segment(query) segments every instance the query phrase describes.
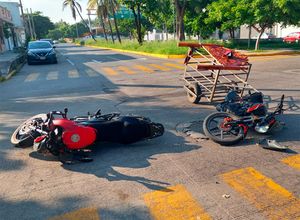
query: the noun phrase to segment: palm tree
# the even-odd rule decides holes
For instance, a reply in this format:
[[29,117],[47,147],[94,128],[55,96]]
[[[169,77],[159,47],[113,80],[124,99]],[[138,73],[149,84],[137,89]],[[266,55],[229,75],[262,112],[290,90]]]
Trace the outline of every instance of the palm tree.
[[89,0],[88,3],[88,8],[95,9],[96,9],[97,16],[99,20],[99,22],[100,22],[103,29],[104,36],[106,41],[108,41],[107,37],[106,30],[104,22],[104,20],[101,8],[100,9],[99,1],[97,0]]
[[82,10],[81,5],[75,0],[64,0],[63,3],[63,10],[68,6],[70,7],[72,14],[72,16],[76,22],[76,14],[78,14],[85,25],[89,30],[90,34],[95,41],[96,41],[87,23],[83,18],[81,14]]
[[118,1],[116,0],[106,0],[107,4],[110,4],[111,11],[113,15],[114,19],[115,28],[116,28],[117,35],[119,42],[120,44],[121,42],[121,40],[119,31],[117,21],[115,10],[117,10],[119,7]]
[[99,10],[103,11],[102,12],[103,17],[108,20],[109,28],[110,28],[111,36],[113,42],[114,44],[114,39],[111,23],[109,17],[109,12],[108,7],[109,9],[109,4],[107,4],[107,0],[99,0]]

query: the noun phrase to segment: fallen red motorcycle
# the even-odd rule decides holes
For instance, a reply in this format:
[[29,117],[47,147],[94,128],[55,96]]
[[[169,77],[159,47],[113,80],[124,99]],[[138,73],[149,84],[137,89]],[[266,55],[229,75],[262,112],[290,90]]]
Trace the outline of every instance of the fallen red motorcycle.
[[65,155],[73,155],[76,160],[85,161],[91,161],[92,159],[87,156],[86,152],[91,151],[86,148],[97,142],[114,142],[124,144],[128,144],[143,140],[155,138],[163,135],[164,132],[164,128],[162,124],[153,122],[148,118],[140,116],[122,116],[118,113],[104,114],[103,116],[100,109],[94,115],[79,116],[69,119],[67,116],[68,109],[65,109],[64,112],[58,111],[52,111],[47,114],[39,114],[30,118],[20,125],[14,132],[11,137],[11,142],[17,147],[28,147],[33,146],[33,149],[38,152],[43,154],[50,153],[60,158],[64,158]]
[[256,132],[262,134],[270,133],[275,127],[278,127],[282,124],[276,119],[276,115],[281,114],[284,112],[283,106],[284,96],[283,94],[274,112],[268,113],[267,109],[263,101],[263,95],[260,93],[254,93],[241,98],[237,94],[235,91],[230,91],[227,95],[224,102],[217,106],[217,110],[220,111],[211,114],[206,117],[203,123],[203,128],[205,135],[213,141],[222,145],[233,145],[243,140],[247,134],[250,127]]

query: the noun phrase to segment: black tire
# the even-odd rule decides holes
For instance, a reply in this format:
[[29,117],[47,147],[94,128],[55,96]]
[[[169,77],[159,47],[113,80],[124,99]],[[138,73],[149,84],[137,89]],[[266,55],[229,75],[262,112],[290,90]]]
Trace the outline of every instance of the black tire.
[[[225,118],[232,118],[233,120],[237,119],[237,117],[231,114],[223,112],[217,112],[211,114],[206,117],[203,123],[203,129],[206,136],[215,142],[225,146],[233,145],[238,143],[239,142],[244,139],[245,135],[244,134],[243,128],[239,126],[225,128],[227,129],[227,131],[225,131],[220,128],[220,124],[224,119]],[[215,133],[212,132],[212,130],[220,131],[220,137]],[[211,128],[212,122],[215,122],[216,126],[213,128]],[[215,119],[217,119],[218,118],[221,120],[220,123]],[[224,135],[230,135],[228,136],[224,138]],[[222,133],[226,132],[226,134]]]
[[[29,125],[34,121],[32,120],[40,119],[44,119],[46,116],[46,114],[38,114],[28,119],[19,126],[14,132],[11,137],[11,143],[16,146],[14,147],[19,147],[23,148],[32,146],[35,138],[39,135],[38,133],[34,132],[29,129],[26,127]],[[22,133],[23,131],[23,135]]]
[[[202,92],[200,86],[196,83],[194,83],[187,86],[188,91],[187,89],[187,97],[188,101],[192,103],[197,104],[199,103],[202,95]],[[196,97],[194,96],[195,94],[196,96]]]

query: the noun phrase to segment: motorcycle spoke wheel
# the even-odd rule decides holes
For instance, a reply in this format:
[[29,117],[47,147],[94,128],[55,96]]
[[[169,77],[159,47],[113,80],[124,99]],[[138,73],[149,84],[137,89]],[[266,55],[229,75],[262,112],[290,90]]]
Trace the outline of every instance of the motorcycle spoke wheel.
[[233,115],[223,112],[217,112],[219,113],[214,113],[208,116],[204,121],[203,125],[203,129],[206,135],[207,136],[214,141],[223,145],[232,145],[238,142],[242,139],[243,139],[243,133],[241,129],[243,129],[241,127],[233,123],[234,124],[228,125],[226,123],[226,119],[235,120],[235,118]]

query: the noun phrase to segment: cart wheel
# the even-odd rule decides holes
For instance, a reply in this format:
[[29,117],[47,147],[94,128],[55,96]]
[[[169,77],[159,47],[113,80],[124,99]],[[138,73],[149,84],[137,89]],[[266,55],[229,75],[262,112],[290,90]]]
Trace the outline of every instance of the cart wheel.
[[[197,104],[200,101],[202,93],[201,90],[200,86],[196,83],[194,83],[187,86],[188,90],[187,93],[187,97],[189,102]],[[195,95],[197,96],[194,96]]]

